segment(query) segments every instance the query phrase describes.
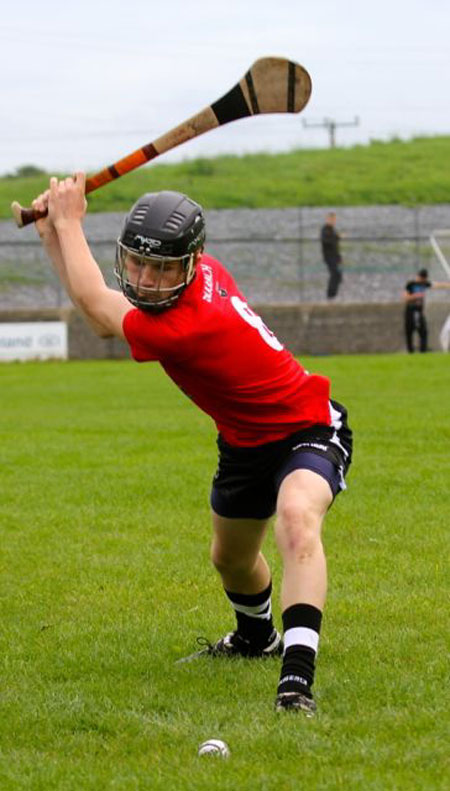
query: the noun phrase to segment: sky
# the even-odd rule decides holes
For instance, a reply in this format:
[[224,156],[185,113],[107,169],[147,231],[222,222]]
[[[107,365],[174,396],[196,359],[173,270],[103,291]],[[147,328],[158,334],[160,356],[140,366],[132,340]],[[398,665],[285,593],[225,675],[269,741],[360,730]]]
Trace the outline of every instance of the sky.
[[99,170],[170,130],[226,93],[258,58],[273,54],[300,62],[312,74],[313,90],[310,102],[301,115],[270,115],[236,121],[162,155],[158,163],[218,155],[328,147],[330,138],[325,128],[316,125],[329,118],[337,123],[336,141],[341,147],[367,143],[372,139],[410,138],[419,135],[450,134],[448,95],[450,80],[450,0],[357,0],[240,0],[174,0],[164,3],[151,0],[77,0],[71,3],[22,0],[3,11],[0,38],[0,175],[30,163],[50,171]]

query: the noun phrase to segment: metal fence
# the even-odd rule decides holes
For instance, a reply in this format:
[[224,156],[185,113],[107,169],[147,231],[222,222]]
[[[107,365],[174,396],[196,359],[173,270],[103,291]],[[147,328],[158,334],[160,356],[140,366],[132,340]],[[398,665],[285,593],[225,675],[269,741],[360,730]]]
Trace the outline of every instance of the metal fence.
[[[207,251],[222,261],[233,274],[250,302],[254,304],[275,303],[315,302],[325,300],[328,272],[322,260],[319,236],[327,209],[303,208],[280,210],[228,210],[207,212]],[[429,237],[435,228],[450,227],[450,206],[410,208],[400,207],[357,207],[338,210],[337,228],[344,233],[341,245],[344,264],[344,278],[337,299],[343,302],[392,302],[400,299],[406,281],[421,267],[429,268],[431,279],[444,280],[446,276],[430,244]],[[32,229],[17,230],[9,222],[0,223],[0,309],[59,307],[67,304],[67,299]],[[86,218],[86,231],[93,253],[110,285],[114,285],[113,269],[116,236],[123,220],[123,214],[91,215]],[[448,292],[435,292],[431,299],[448,299]]]

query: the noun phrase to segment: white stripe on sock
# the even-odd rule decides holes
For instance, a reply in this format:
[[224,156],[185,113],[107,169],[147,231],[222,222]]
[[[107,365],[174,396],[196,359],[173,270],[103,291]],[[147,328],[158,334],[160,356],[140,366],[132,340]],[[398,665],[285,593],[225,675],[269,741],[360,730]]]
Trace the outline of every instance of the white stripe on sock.
[[284,640],[284,648],[285,652],[289,648],[295,645],[301,645],[306,646],[312,649],[317,653],[319,640],[319,635],[315,630],[304,627],[294,627],[286,631],[283,638]]
[[261,605],[249,606],[238,604],[232,601],[233,608],[237,611],[241,613],[245,614],[250,617],[267,620],[271,618],[272,613],[271,604],[271,600],[269,599]]

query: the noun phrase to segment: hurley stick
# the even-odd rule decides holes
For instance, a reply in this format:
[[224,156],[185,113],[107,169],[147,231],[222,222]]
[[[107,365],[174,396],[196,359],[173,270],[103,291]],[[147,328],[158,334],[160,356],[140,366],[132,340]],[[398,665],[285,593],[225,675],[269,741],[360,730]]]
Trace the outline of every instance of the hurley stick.
[[[86,181],[86,194],[87,194],[126,174],[167,151],[214,128],[251,115],[275,113],[298,113],[306,106],[311,94],[311,80],[309,74],[302,66],[286,59],[277,57],[265,57],[256,61],[238,83],[224,96],[209,106],[152,142],[147,144],[90,177]],[[17,226],[22,227],[33,222],[46,214],[22,207],[18,202],[14,202],[11,207]]]

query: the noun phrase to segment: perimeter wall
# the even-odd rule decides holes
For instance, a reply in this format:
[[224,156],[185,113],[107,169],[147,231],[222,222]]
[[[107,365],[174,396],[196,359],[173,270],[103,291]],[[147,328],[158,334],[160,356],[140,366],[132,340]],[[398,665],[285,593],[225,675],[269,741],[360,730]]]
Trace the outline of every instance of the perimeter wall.
[[[364,354],[369,353],[389,353],[405,351],[403,324],[403,307],[401,303],[365,303],[339,304],[307,303],[309,304],[261,305],[253,306],[277,337],[296,355]],[[119,359],[129,357],[128,346],[116,338],[106,339],[98,338],[87,325],[79,313],[72,308],[0,311],[0,323],[27,322],[47,322],[62,321],[68,324],[68,359]],[[439,333],[450,311],[448,304],[434,303],[427,307],[430,349],[440,351]]]
[[[347,207],[337,210],[337,228],[343,235],[344,278],[337,299],[331,303],[326,300],[327,271],[322,261],[319,236],[328,208],[307,207],[275,210],[236,209],[207,211],[207,251],[221,260],[231,271],[252,307],[287,346],[296,354],[374,353],[404,351],[403,313],[402,294],[405,283],[422,267],[428,268],[431,280],[446,280],[447,276],[432,250],[429,240],[432,230],[450,227],[450,204],[409,208],[400,206]],[[53,321],[60,318],[68,324],[69,359],[127,356],[125,345],[116,340],[102,340],[95,337],[70,305],[43,252],[34,228],[17,229],[12,221],[0,221],[0,322]],[[108,283],[114,287],[113,269],[115,241],[124,219],[124,213],[90,214],[85,218],[85,229],[91,247]],[[450,292],[433,290],[427,293],[427,312],[431,350],[439,350],[439,332],[450,310]]]

